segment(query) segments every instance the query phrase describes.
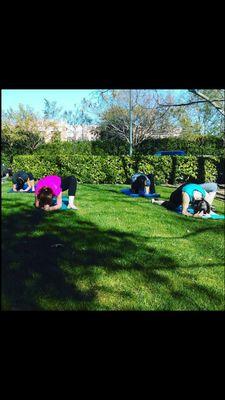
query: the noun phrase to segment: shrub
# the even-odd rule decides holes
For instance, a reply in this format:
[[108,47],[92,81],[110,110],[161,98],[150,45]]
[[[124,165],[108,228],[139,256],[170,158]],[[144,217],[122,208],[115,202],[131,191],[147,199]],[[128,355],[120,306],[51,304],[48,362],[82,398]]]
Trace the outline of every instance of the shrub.
[[36,154],[41,154],[46,156],[47,157],[56,152],[59,154],[71,155],[78,154],[92,154],[92,142],[88,141],[75,141],[71,142],[53,141],[54,142],[45,143],[44,145],[40,146],[36,152]]
[[182,157],[176,156],[178,157],[173,157],[176,159],[175,176],[174,182],[178,183],[183,182],[195,180],[198,178],[198,158],[195,156],[188,156]]
[[224,142],[223,138],[211,135],[203,135],[191,134],[177,138],[169,137],[171,138],[153,138],[146,140],[139,145],[135,150],[136,154],[140,153],[145,155],[150,154],[155,154],[156,151],[180,150],[184,150],[187,155],[194,155],[198,156],[207,155],[224,156]]
[[185,181],[197,180],[204,181],[216,181],[219,176],[220,180],[225,178],[221,172],[224,162],[224,158],[214,157],[200,157],[190,156],[180,157],[162,156],[164,157],[150,156],[133,157],[125,156],[100,156],[76,154],[72,156],[67,154],[57,153],[48,158],[42,154],[37,155],[22,155],[14,157],[13,166],[13,171],[23,169],[34,174],[35,178],[38,179],[44,175],[57,174],[62,176],[71,175],[75,175],[80,183],[126,183],[130,182],[130,178],[134,173],[138,171],[155,174],[156,183],[179,183]]
[[[224,142],[223,138],[210,135],[198,135],[194,134],[176,138],[171,137],[169,138],[152,138],[144,141],[138,146],[134,148],[134,157],[140,157],[150,155],[154,155],[156,151],[165,150],[184,150],[188,156],[189,155],[201,156],[205,155],[224,156]],[[55,141],[41,145],[36,149],[36,154],[40,154],[48,156],[56,152],[62,154],[74,155],[75,154],[86,154],[102,156],[113,155],[117,156],[128,155],[129,151],[129,147],[128,143],[118,139],[114,140],[76,141],[69,142]],[[21,150],[20,152],[16,154],[22,154]]]
[[10,155],[8,154],[2,154],[1,157],[1,163],[3,164],[8,168],[10,168],[11,164],[11,159],[12,159]]
[[41,156],[33,155],[18,155],[14,157],[12,165],[13,172],[15,172],[19,170],[24,170],[28,172],[30,172],[34,175],[35,179],[40,179],[42,176],[52,174],[56,175],[60,173],[57,163],[54,163],[54,159],[53,161],[47,160]]
[[219,158],[217,157],[207,157],[205,160],[204,167],[205,179],[203,180],[207,181],[211,181],[209,180],[216,181],[217,181],[219,171],[218,166]]

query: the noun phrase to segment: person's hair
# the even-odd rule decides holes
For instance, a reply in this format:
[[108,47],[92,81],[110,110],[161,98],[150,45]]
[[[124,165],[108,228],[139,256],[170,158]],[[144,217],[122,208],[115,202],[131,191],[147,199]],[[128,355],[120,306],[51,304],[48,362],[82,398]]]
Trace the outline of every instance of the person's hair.
[[139,191],[144,190],[147,178],[145,177],[147,176],[141,175],[139,176],[138,176],[136,180],[132,183],[131,188],[133,192],[137,194]]
[[51,206],[52,202],[53,194],[52,189],[51,189],[48,187],[43,187],[39,192],[37,196],[37,197],[39,201],[39,207],[41,208],[47,205]]
[[24,184],[25,182],[23,178],[19,177],[17,179],[17,190],[23,189]]
[[139,187],[139,190],[144,190],[146,183],[146,176],[142,175],[140,175],[137,179],[136,181]]
[[194,211],[195,213],[200,212],[204,211],[203,212],[204,214],[209,213],[210,213],[211,207],[209,203],[205,200],[195,200],[193,204]]

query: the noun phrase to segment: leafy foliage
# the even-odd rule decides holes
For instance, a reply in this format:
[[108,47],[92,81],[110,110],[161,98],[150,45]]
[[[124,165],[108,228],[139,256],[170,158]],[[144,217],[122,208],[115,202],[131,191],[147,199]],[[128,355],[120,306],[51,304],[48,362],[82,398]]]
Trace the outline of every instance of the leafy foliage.
[[[170,183],[198,180],[216,181],[221,171],[219,167],[224,162],[224,158],[214,157],[199,157],[191,156],[179,157],[163,156],[165,157],[149,156],[134,157],[124,156],[98,156],[86,154],[74,154],[73,156],[68,154],[56,152],[50,156],[46,157],[46,154],[25,155],[15,156],[13,163],[13,171],[23,169],[33,173],[37,179],[44,175],[57,174],[64,176],[74,174],[81,183],[110,183],[114,184],[119,183],[128,183],[131,177],[135,172],[140,171],[147,173],[154,173],[156,181],[156,183],[163,183],[168,182]],[[220,179],[224,180],[224,175]]]
[[222,137],[218,137],[211,135],[200,135],[190,134],[177,138],[172,138],[174,137],[167,138],[146,140],[136,149],[136,153],[149,154],[153,154],[157,151],[168,150],[183,150],[189,155],[197,155],[195,156],[209,155],[224,156],[224,140]]
[[50,101],[46,99],[44,99],[45,104],[44,105],[44,109],[43,111],[45,120],[46,119],[56,119],[59,117],[62,110],[62,107],[57,107],[57,102],[55,101]]

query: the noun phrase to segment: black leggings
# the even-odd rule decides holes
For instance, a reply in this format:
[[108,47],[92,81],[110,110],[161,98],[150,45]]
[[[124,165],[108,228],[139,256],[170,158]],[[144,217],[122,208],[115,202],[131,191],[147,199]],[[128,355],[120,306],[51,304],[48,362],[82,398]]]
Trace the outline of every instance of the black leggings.
[[75,176],[70,176],[63,178],[62,176],[61,179],[61,185],[62,191],[68,190],[68,195],[71,196],[75,196],[76,191],[77,187],[77,180]]

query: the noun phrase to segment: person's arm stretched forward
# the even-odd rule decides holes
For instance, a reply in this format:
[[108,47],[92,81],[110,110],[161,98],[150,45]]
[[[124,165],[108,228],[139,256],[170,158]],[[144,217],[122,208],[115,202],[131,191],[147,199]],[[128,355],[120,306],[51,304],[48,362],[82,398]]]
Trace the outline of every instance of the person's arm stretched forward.
[[60,209],[62,206],[62,191],[57,197],[57,201],[55,206],[53,206],[45,205],[44,208],[45,211],[54,211]]
[[183,192],[182,193],[182,214],[188,216],[192,216],[194,215],[188,212],[188,208],[190,201],[190,199],[187,193]]
[[35,196],[35,203],[34,204],[36,208],[39,208],[39,201],[36,195]]
[[192,214],[188,212],[188,208],[190,200],[190,199],[187,193],[183,192],[182,195],[182,214],[187,216],[191,216],[197,218],[202,217],[203,215],[203,210],[202,212],[198,212],[194,214]]

